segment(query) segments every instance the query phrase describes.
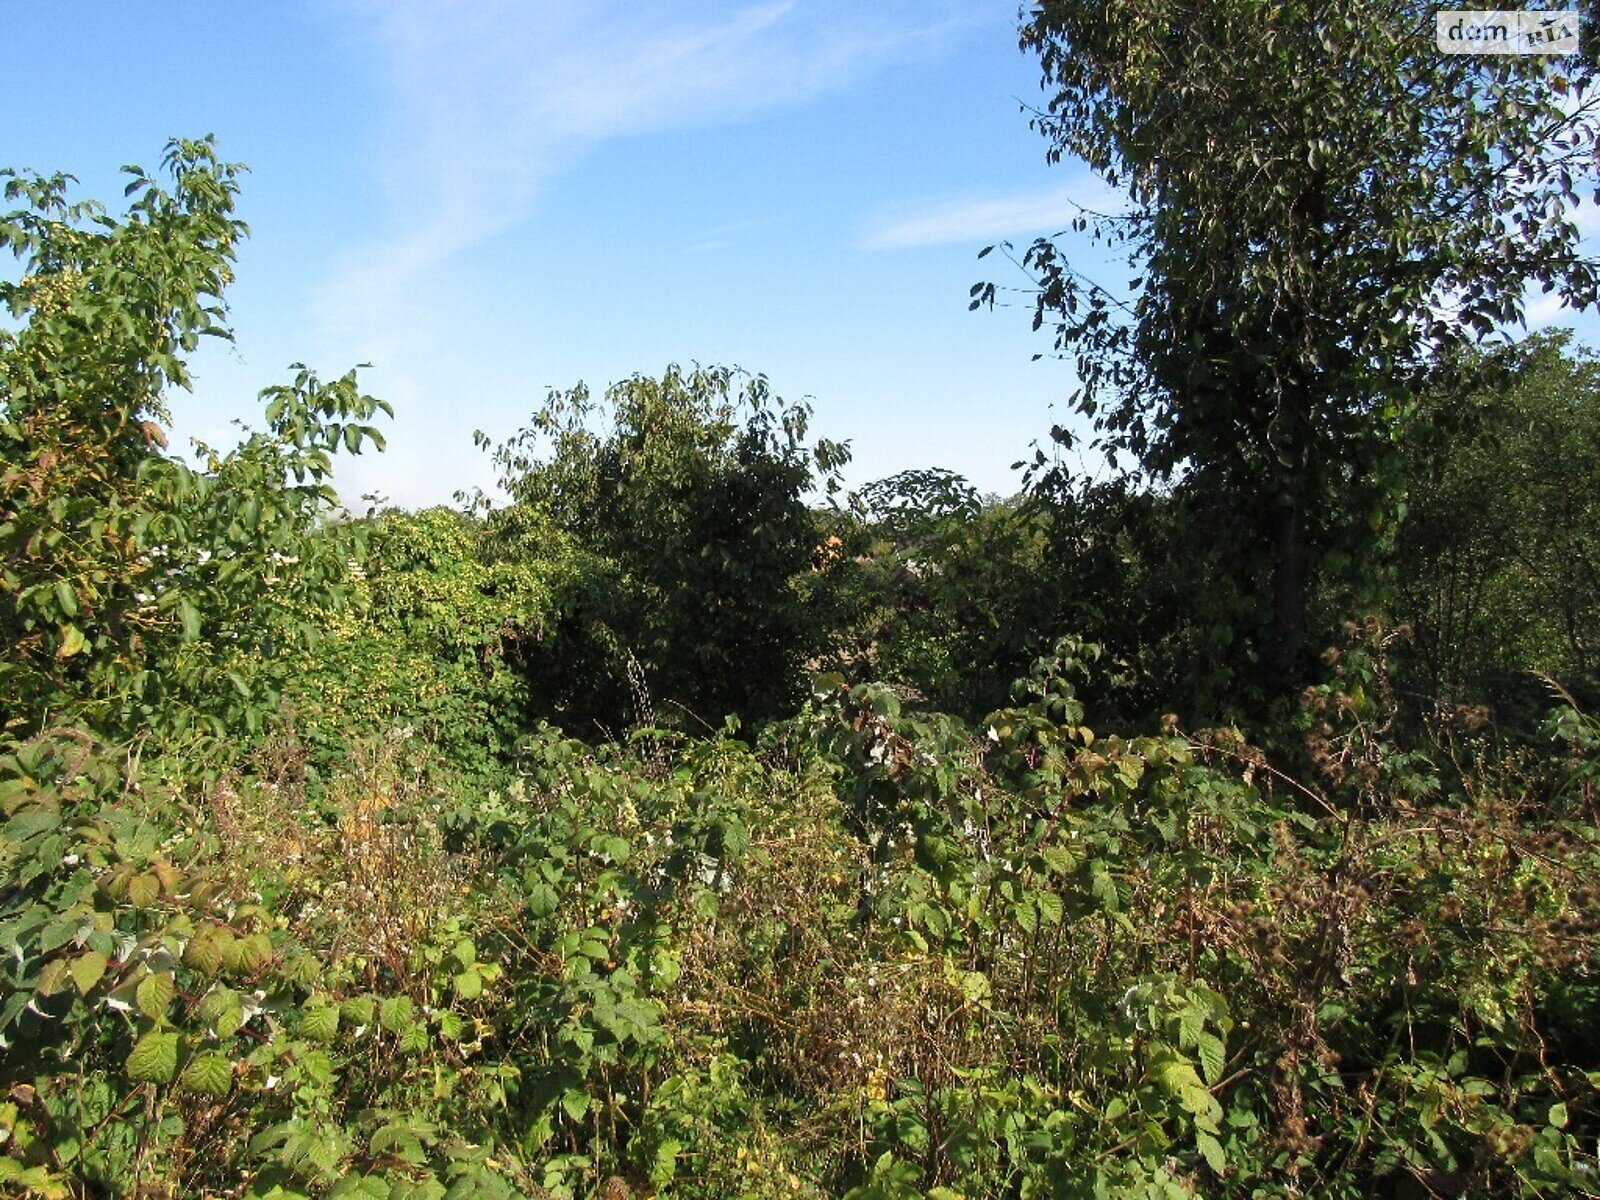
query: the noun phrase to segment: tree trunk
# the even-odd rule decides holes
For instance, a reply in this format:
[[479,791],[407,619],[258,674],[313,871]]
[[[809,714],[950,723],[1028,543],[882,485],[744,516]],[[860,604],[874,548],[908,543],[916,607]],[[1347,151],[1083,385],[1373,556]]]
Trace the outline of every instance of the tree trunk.
[[1302,663],[1306,626],[1306,538],[1303,507],[1295,496],[1280,496],[1272,511],[1273,570],[1270,621],[1264,642],[1261,660],[1262,683],[1270,699],[1292,695],[1302,681]]

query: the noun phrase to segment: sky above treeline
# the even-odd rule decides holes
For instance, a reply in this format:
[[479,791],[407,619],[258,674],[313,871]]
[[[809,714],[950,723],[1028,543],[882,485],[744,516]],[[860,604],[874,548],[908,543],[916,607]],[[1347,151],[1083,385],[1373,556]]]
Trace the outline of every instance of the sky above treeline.
[[[339,488],[353,508],[366,491],[410,507],[443,502],[494,477],[473,430],[501,440],[521,428],[549,389],[658,373],[670,362],[732,365],[766,374],[779,396],[811,399],[814,433],[851,443],[853,485],[913,467],[948,467],[997,494],[1016,490],[1013,463],[1067,413],[1073,374],[1031,327],[1031,304],[968,312],[968,289],[981,279],[1022,288],[1028,280],[984,245],[1062,231],[1077,204],[1114,203],[1079,164],[1050,165],[1025,110],[1040,100],[1037,63],[1017,49],[1017,0],[795,0],[755,3],[570,0],[297,0],[239,5],[163,0],[5,0],[0,48],[10,99],[0,165],[77,174],[82,194],[120,203],[120,164],[154,165],[168,136],[215,133],[224,156],[250,165],[239,208],[252,229],[230,297],[236,344],[197,357],[195,392],[173,401],[177,435],[231,445],[238,421],[260,425],[258,393],[302,361],[329,377],[364,362],[363,387],[395,404],[388,451],[341,467]],[[1110,287],[1126,284],[1125,272],[1080,246],[1081,260]],[[1534,301],[1529,324],[1568,323],[1556,306]]]

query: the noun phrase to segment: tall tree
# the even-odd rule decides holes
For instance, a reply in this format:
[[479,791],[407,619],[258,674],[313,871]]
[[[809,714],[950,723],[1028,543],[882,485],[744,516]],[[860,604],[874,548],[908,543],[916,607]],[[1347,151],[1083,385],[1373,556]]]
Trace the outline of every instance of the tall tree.
[[1429,696],[1494,704],[1503,719],[1522,696],[1531,696],[1541,716],[1549,693],[1529,672],[1548,673],[1582,694],[1600,686],[1600,357],[1571,347],[1570,334],[1539,335],[1486,356],[1466,355],[1451,371],[1446,385],[1426,392],[1406,442],[1407,514],[1397,545],[1398,613],[1417,628],[1412,653]]
[[1043,0],[1026,15],[1021,44],[1040,56],[1048,101],[1033,123],[1050,141],[1051,158],[1077,157],[1130,198],[1123,214],[1080,214],[1074,223],[1126,257],[1134,277],[1125,295],[1088,280],[1055,241],[1036,241],[1021,260],[1040,282],[1035,325],[1052,324],[1059,352],[1075,359],[1081,386],[1076,398],[1111,454],[1130,454],[1150,477],[1194,498],[1215,525],[1205,536],[1233,539],[1256,578],[1240,581],[1258,597],[1256,628],[1237,631],[1237,649],[1256,657],[1259,680],[1273,693],[1291,689],[1303,664],[1308,598],[1330,561],[1359,564],[1387,518],[1385,471],[1395,458],[1392,431],[1429,362],[1444,346],[1482,339],[1521,320],[1530,283],[1582,307],[1594,303],[1600,272],[1581,252],[1572,210],[1593,180],[1598,111],[1592,57],[1443,55],[1434,43],[1434,5],[1410,0]]

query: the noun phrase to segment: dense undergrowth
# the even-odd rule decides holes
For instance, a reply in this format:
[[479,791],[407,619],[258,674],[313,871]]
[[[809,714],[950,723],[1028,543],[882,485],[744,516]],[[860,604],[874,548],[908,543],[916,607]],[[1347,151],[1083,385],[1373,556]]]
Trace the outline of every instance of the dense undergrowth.
[[669,1195],[1044,1196],[1563,1194],[1594,1191],[1600,997],[1593,971],[1600,882],[1592,725],[1573,714],[1566,735],[1590,755],[1539,767],[1496,756],[1487,740],[1456,742],[1439,772],[1390,755],[1361,699],[1331,686],[1318,695],[1324,780],[1292,781],[1233,733],[1096,738],[1058,661],[1041,664],[1032,696],[979,726],[902,707],[890,691],[823,679],[805,712],[749,742],[642,731],[630,745],[591,747],[547,730],[526,740],[516,777],[494,792],[470,786],[405,729],[368,745],[314,787],[286,730],[238,769],[206,780],[141,746],[112,748],[75,729],[47,729],[1,759],[4,832],[4,1186],[45,1195]]
[[[221,299],[242,227],[232,215],[236,175],[204,140],[169,147],[170,192],[136,170],[126,217],[67,201],[67,180],[8,175],[0,241],[21,260],[0,348],[0,1194],[51,1197],[930,1197],[1600,1196],[1600,730],[1582,690],[1594,682],[1594,598],[1571,581],[1597,561],[1595,477],[1571,474],[1569,526],[1540,534],[1538,503],[1507,506],[1500,533],[1465,535],[1504,429],[1562,424],[1577,452],[1595,448],[1594,365],[1542,340],[1524,374],[1481,395],[1463,441],[1439,404],[1413,451],[1419,514],[1375,576],[1374,607],[1420,617],[1420,637],[1374,618],[1338,629],[1344,584],[1318,591],[1315,626],[1334,640],[1300,696],[1251,692],[1251,579],[1233,587],[1183,495],[1089,486],[987,502],[948,472],[908,472],[818,512],[805,489],[836,483],[844,448],[807,437],[808,409],[773,398],[761,377],[707,368],[553,395],[529,429],[494,451],[510,504],[351,518],[331,488],[334,456],[380,443],[380,401],[304,369],[266,394],[266,427],[229,452],[167,453],[163,399],[201,335],[227,336]],[[1486,681],[1510,675],[1539,701],[1498,722]],[[1539,438],[1522,435],[1511,459],[1538,476]]]

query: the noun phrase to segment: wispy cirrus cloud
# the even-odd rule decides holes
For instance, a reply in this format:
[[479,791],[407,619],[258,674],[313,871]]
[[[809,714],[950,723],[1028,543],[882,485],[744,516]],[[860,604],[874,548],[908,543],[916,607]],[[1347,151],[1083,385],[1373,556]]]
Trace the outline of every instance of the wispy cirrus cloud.
[[1082,211],[1111,215],[1122,211],[1126,203],[1122,194],[1087,174],[1075,182],[1056,187],[997,196],[962,197],[933,202],[879,217],[861,241],[865,249],[888,250],[955,244],[972,244],[1009,237],[1052,233],[1062,230]]
[[791,0],[736,4],[657,0],[628,4],[572,0],[333,0],[334,12],[363,51],[376,51],[394,104],[379,149],[390,209],[379,236],[344,253],[313,300],[318,324],[342,346],[355,342],[365,356],[392,362],[428,335],[417,283],[452,257],[522,222],[544,188],[586,150],[609,138],[742,120],[844,87],[858,76],[910,55],[929,52],[979,19],[992,22],[999,3],[959,4],[954,0],[889,0],[868,6],[836,0],[801,4]]
[[[977,28],[991,34],[1015,18],[1012,0],[686,0],[311,0],[363,62],[376,64],[378,130],[365,168],[382,197],[369,237],[339,254],[308,298],[313,335],[322,361],[376,363],[376,385],[401,411],[386,454],[341,465],[341,492],[382,491],[404,505],[441,501],[439,478],[485,483],[483,456],[470,446],[457,411],[447,420],[436,411],[443,398],[471,394],[475,411],[526,400],[483,388],[454,345],[464,316],[451,288],[464,286],[450,268],[474,249],[536,217],[540,200],[584,155],[610,139],[732,124],[805,104],[899,64],[942,55]],[[723,229],[694,238],[690,251],[713,251],[736,231]],[[528,280],[529,287],[560,287],[559,281]]]

